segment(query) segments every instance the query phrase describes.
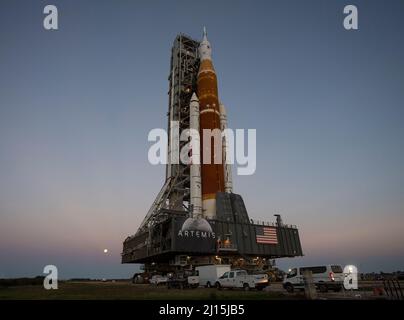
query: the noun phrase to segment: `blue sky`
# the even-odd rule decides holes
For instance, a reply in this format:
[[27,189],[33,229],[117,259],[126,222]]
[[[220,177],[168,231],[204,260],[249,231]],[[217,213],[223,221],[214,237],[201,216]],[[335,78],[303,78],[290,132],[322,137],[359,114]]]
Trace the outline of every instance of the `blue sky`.
[[[272,221],[274,213],[282,213],[285,223],[298,224],[305,258],[278,260],[283,269],[293,265],[322,263],[357,264],[361,271],[392,271],[404,267],[403,228],[404,222],[404,110],[404,64],[403,59],[404,3],[400,1],[355,1],[359,11],[359,31],[346,31],[342,26],[344,1],[52,1],[59,9],[59,31],[47,31],[42,27],[43,9],[48,1],[6,1],[0,5],[0,277],[8,277],[40,274],[45,264],[56,264],[62,277],[128,277],[136,267],[119,264],[122,239],[135,232],[163,182],[165,167],[149,165],[147,158],[148,147],[147,134],[151,129],[166,126],[167,97],[170,48],[175,37],[180,31],[199,39],[205,24],[213,50],[213,58],[218,77],[220,98],[227,108],[230,128],[257,128],[257,170],[254,176],[234,177],[235,191],[243,196],[251,218]],[[109,255],[102,254],[104,247],[109,249]]]

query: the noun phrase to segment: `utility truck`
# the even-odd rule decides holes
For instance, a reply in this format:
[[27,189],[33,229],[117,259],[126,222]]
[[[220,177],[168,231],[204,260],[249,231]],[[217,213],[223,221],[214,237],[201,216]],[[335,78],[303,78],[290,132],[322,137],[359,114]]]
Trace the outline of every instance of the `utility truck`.
[[241,288],[247,291],[251,289],[263,290],[269,283],[267,274],[250,275],[244,270],[232,270],[226,272],[220,277],[216,280],[215,285],[217,289],[228,288]]
[[209,288],[214,287],[215,284],[218,278],[222,276],[225,272],[230,271],[231,269],[230,265],[220,264],[221,265],[212,264],[214,265],[210,265],[200,266],[196,267],[195,270],[199,277],[199,282],[200,286],[203,286]]

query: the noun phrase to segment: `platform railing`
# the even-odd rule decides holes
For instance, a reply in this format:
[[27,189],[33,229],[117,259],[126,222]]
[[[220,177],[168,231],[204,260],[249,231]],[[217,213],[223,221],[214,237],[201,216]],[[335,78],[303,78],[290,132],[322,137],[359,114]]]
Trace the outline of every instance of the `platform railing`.
[[257,225],[268,226],[277,227],[281,227],[288,228],[297,229],[297,227],[296,225],[292,225],[286,224],[279,225],[275,222],[262,221],[260,220],[250,219],[251,224]]

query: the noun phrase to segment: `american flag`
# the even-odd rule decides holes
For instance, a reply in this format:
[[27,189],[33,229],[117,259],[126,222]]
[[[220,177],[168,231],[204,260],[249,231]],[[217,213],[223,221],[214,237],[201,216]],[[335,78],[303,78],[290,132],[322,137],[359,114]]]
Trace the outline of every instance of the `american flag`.
[[278,242],[276,228],[272,227],[256,227],[256,241],[257,243],[266,244],[278,244]]

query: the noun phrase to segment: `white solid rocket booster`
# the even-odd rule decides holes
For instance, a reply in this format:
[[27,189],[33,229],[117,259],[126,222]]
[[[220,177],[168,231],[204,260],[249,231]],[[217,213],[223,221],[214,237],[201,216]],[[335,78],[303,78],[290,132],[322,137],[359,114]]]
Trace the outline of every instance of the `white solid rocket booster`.
[[195,218],[201,217],[202,213],[202,195],[201,172],[200,142],[199,129],[200,131],[199,118],[199,101],[197,95],[193,92],[190,103],[190,125],[191,147],[190,181],[190,201],[193,208],[192,216]]
[[[227,137],[224,134],[222,142],[223,154],[222,158],[224,165],[224,174],[225,188],[225,192],[230,193],[232,193],[233,188],[232,177],[231,163],[228,163],[227,161],[230,155],[230,145]],[[227,130],[227,118],[226,109],[225,107],[221,102],[219,106],[220,108],[220,121],[222,133],[226,128]]]

